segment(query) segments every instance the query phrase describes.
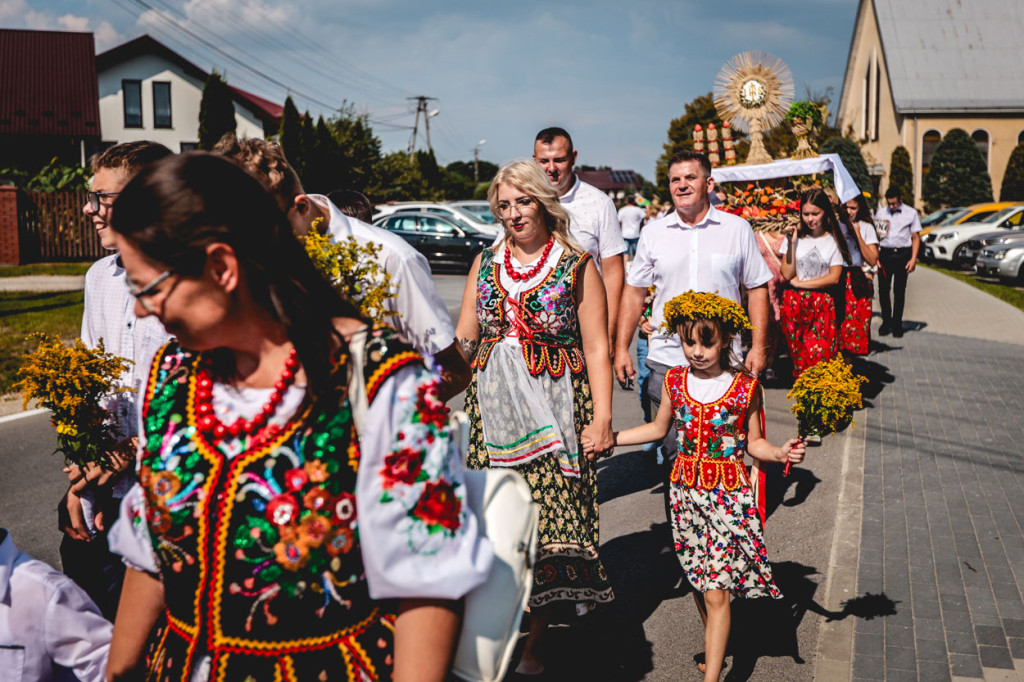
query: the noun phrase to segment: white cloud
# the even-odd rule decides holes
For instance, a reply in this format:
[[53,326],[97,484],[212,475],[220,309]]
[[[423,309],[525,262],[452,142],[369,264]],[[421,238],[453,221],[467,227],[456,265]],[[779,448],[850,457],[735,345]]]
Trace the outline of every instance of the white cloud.
[[55,30],[93,33],[97,51],[102,51],[123,41],[123,37],[106,19],[94,25],[92,18],[70,14],[57,15],[50,11],[31,9],[25,0],[0,0],[0,23],[9,28],[26,28],[36,30]]

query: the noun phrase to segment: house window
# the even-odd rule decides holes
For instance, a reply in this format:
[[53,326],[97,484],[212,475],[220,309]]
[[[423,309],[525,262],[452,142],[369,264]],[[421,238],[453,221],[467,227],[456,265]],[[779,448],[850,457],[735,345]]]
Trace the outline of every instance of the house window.
[[876,53],[874,61],[873,103],[873,113],[872,140],[877,141],[879,137],[880,94],[880,66]]
[[154,128],[172,128],[171,105],[171,86],[170,82],[153,81],[152,85],[153,105],[153,122]]
[[872,78],[872,67],[869,59],[865,73],[863,85],[862,122],[863,139],[866,141],[870,138],[871,124],[870,120],[871,108],[871,98],[872,88],[871,84]]
[[989,136],[986,130],[979,129],[973,132],[971,137],[975,142],[984,159],[987,167],[988,164],[989,150]]
[[941,132],[934,130],[925,131],[922,141],[922,158],[921,163],[922,173],[922,177],[927,173],[933,156],[942,139]]
[[199,146],[198,142],[180,142],[180,152],[184,153],[186,152],[198,150]]
[[141,128],[143,124],[142,115],[141,84],[140,80],[127,80],[122,80],[124,124],[124,128]]

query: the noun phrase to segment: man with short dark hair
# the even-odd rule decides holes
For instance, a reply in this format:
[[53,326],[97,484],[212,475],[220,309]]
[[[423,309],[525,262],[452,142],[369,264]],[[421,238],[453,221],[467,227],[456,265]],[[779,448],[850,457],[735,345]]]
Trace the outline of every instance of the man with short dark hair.
[[[109,551],[106,534],[116,517],[120,500],[132,485],[132,476],[123,473],[134,465],[135,440],[138,432],[138,406],[152,358],[170,337],[156,316],[138,318],[135,314],[136,299],[132,294],[119,253],[115,252],[96,261],[86,273],[81,338],[88,347],[96,349],[102,339],[106,351],[132,361],[121,382],[135,391],[110,397],[104,404],[121,447],[109,456],[109,466],[90,465],[70,468],[71,487],[59,507],[60,525],[65,534],[60,549],[63,571],[90,595],[106,618],[113,620],[117,608],[124,567],[119,557]],[[151,141],[133,141],[108,148],[91,159],[92,187],[82,211],[92,223],[104,248],[116,249],[116,237],[110,226],[115,198],[135,175],[147,164],[173,154],[166,146]]]
[[564,128],[550,127],[542,130],[536,135],[533,158],[544,170],[560,197],[560,203],[570,215],[570,234],[583,249],[591,254],[604,282],[608,305],[609,336],[614,341],[619,302],[624,280],[624,267],[623,254],[626,248],[614,203],[606,194],[589,184],[581,181],[573,171],[578,153],[568,132]]
[[618,212],[618,217],[621,227],[623,237],[627,246],[627,255],[631,258],[635,256],[636,249],[643,220],[645,215],[645,211],[637,205],[636,197],[630,193],[625,200],[625,205]]
[[[648,388],[654,414],[660,405],[665,373],[670,367],[688,365],[679,337],[662,329],[665,302],[686,291],[713,292],[737,302],[741,301],[741,288],[747,290],[749,316],[754,329],[751,349],[746,358],[746,366],[756,374],[765,369],[769,303],[766,285],[772,276],[760,252],[750,225],[740,217],[721,211],[710,205],[709,196],[714,182],[711,177],[711,164],[705,155],[683,149],[669,162],[669,190],[676,210],[651,222],[641,231],[638,249],[622,294],[614,367],[619,382],[635,375],[629,347],[643,309],[648,287],[656,287],[650,323],[654,330],[649,337],[649,349],[646,364],[651,370]],[[673,462],[676,449],[674,428],[663,441],[662,450],[667,462]]]
[[[885,191],[886,206],[879,206],[875,216],[875,224],[879,239],[879,300],[882,316],[882,323],[879,329],[879,336],[891,334],[897,338],[903,337],[903,317],[906,287],[908,276],[916,267],[920,241],[919,233],[922,229],[919,216],[916,210],[903,204],[899,188],[892,186]],[[890,303],[890,288],[893,292]]]
[[366,195],[358,191],[349,189],[343,190],[335,190],[328,193],[327,197],[343,214],[369,224],[372,220],[373,206]]

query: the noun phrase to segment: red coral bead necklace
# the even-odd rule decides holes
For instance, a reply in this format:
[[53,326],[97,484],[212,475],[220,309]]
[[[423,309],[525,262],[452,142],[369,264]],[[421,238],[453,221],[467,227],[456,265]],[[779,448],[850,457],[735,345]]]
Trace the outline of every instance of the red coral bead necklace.
[[235,438],[244,435],[250,435],[258,442],[271,438],[279,431],[279,427],[267,423],[279,407],[288,389],[295,381],[298,362],[296,348],[291,348],[280,378],[274,385],[274,389],[267,402],[257,414],[250,420],[241,417],[229,425],[223,424],[215,415],[212,402],[213,376],[209,363],[205,363],[197,372],[195,396],[197,427],[210,440],[221,440],[228,436]]
[[534,266],[524,273],[520,273],[514,270],[511,260],[512,256],[512,252],[511,244],[508,244],[505,251],[504,264],[506,272],[514,281],[521,281],[528,280],[536,276],[545,263],[553,247],[554,243],[553,237],[550,237],[540,258]]

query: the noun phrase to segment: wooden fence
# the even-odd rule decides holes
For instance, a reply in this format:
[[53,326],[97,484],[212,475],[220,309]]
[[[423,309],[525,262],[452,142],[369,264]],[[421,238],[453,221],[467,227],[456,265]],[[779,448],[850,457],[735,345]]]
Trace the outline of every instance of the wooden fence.
[[108,253],[102,246],[91,220],[83,214],[82,209],[86,201],[86,192],[46,192],[18,191],[18,222],[21,259],[23,263],[94,260]]

